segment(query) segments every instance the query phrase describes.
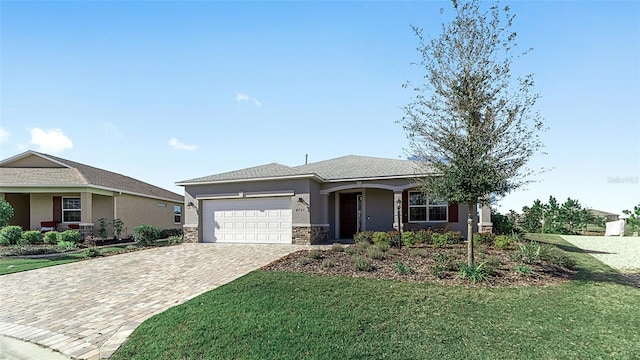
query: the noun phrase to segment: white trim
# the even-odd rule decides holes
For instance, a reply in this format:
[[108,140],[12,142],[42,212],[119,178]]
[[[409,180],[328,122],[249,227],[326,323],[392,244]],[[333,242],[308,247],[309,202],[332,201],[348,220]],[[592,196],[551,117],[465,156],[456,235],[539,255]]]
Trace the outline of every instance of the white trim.
[[353,189],[362,189],[371,188],[376,189],[389,190],[395,192],[401,192],[408,189],[416,188],[416,184],[411,183],[409,184],[394,186],[386,184],[374,183],[360,183],[359,187],[357,182],[354,184],[349,184],[333,186],[325,189],[320,189],[320,195],[328,195],[329,193],[336,192]]
[[183,224],[183,228],[198,228],[198,224]]
[[[442,223],[449,222],[449,203],[445,203],[444,205],[431,205],[430,198],[428,194],[426,194],[419,190],[415,190],[413,191],[408,191],[407,197],[408,201],[407,206],[407,213],[408,223],[424,224],[429,223]],[[426,216],[427,220],[411,221],[411,207],[418,208],[426,208]],[[429,210],[436,207],[445,207],[445,212],[446,216],[445,220],[431,220],[429,214],[430,214]],[[425,205],[411,205],[411,193],[423,193],[425,197]]]
[[292,223],[292,226],[295,227],[330,227],[330,224],[315,224],[297,223]]
[[[124,190],[89,184],[35,184],[31,185],[27,184],[3,184],[0,187],[0,192],[12,192],[19,191],[19,189],[27,189],[42,188],[42,191],[36,193],[49,193],[48,188],[60,188],[81,189],[94,189],[110,191],[115,193],[132,195],[151,199],[162,200],[170,202],[179,203],[183,202],[185,200],[176,200],[164,197],[145,194]],[[111,196],[115,196],[117,194],[111,194]],[[18,188],[16,189],[10,189],[12,188]],[[98,195],[104,195],[103,193]],[[175,194],[181,196],[183,195]]]
[[[81,221],[65,221],[65,212],[79,212],[80,214],[81,219],[82,217],[82,209],[83,207],[82,200],[81,196],[61,196],[61,207],[62,223],[78,223]],[[80,209],[65,209],[65,199],[76,199],[79,201]]]
[[224,193],[220,194],[214,194],[196,195],[195,198],[197,200],[207,200],[228,199],[238,199],[242,198],[242,193]]
[[272,191],[250,192],[245,192],[244,195],[247,198],[270,197],[277,197],[292,196],[296,193],[292,190],[287,190],[285,191]]
[[417,178],[429,176],[433,176],[435,174],[412,174],[408,175],[395,175],[383,176],[365,177],[353,178],[331,179],[325,180],[326,182],[331,183],[336,182],[359,181],[384,180],[396,179]]

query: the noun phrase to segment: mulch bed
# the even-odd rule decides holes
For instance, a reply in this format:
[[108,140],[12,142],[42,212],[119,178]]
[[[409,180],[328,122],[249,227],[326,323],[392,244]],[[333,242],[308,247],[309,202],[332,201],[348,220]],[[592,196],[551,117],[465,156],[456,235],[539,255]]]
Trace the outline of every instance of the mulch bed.
[[[390,249],[385,252],[385,257],[379,260],[368,258],[366,249],[357,244],[352,246],[356,254],[364,257],[371,261],[373,267],[371,271],[357,271],[353,263],[352,256],[344,251],[337,251],[332,249],[320,250],[304,250],[293,253],[261,268],[270,271],[287,271],[308,273],[320,275],[337,275],[387,280],[417,282],[426,282],[444,285],[470,285],[486,287],[496,287],[534,285],[543,286],[565,282],[576,277],[576,271],[560,267],[553,264],[538,262],[525,265],[532,270],[527,275],[514,271],[517,266],[522,264],[512,259],[510,254],[513,250],[499,250],[487,247],[477,247],[476,263],[485,262],[485,266],[495,267],[492,273],[485,281],[473,285],[470,281],[459,278],[456,264],[466,262],[466,244],[450,245],[443,248],[436,248],[432,246],[426,246],[415,248]],[[454,268],[443,272],[434,270],[438,264],[442,264],[442,257],[449,257]],[[397,269],[397,261],[409,266],[412,272],[408,274],[401,275]]]

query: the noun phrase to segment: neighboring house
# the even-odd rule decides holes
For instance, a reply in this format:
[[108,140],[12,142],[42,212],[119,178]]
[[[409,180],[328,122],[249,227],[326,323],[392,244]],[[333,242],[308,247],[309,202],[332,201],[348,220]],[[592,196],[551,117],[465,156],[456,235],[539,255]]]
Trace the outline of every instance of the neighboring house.
[[[418,191],[414,182],[416,178],[431,175],[416,173],[416,165],[413,161],[356,156],[347,156],[334,159],[292,167],[274,163],[175,183],[185,187],[185,242],[224,242],[313,244],[333,239],[349,239],[360,230],[387,231],[398,227],[398,216],[400,211],[404,228],[421,227],[444,228],[466,233],[467,206],[442,202]],[[483,228],[490,231],[490,214],[487,207],[481,214]]]
[[600,217],[604,217],[607,221],[615,221],[619,220],[620,215],[604,211],[593,209],[588,209],[589,213],[594,216]]
[[[53,222],[58,231],[70,228],[79,228],[95,234],[99,225],[98,219],[105,218],[109,224],[115,219],[120,219],[123,223],[122,238],[132,234],[135,227],[141,224],[155,225],[163,229],[182,228],[183,196],[129,177],[57,157],[32,151],[28,151],[13,157],[0,161],[0,197],[9,202],[15,211],[10,223],[28,229],[39,229],[48,222]],[[108,225],[108,237],[113,235],[112,225]]]

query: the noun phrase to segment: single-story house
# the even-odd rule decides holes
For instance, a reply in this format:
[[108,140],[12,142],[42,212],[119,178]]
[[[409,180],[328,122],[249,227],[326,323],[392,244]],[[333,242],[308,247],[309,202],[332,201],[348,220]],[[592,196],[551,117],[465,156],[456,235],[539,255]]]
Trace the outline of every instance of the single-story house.
[[50,225],[59,231],[71,228],[80,228],[88,234],[97,232],[100,218],[105,218],[109,224],[107,228],[108,236],[113,236],[113,219],[122,220],[122,238],[132,234],[135,227],[141,224],[153,225],[165,229],[182,228],[184,197],[178,194],[123,175],[53,156],[33,151],[27,151],[10,158],[0,161],[0,197],[10,203],[14,210],[14,216],[10,221],[10,225],[18,225],[27,230],[39,230],[45,225]]
[[[292,167],[275,163],[177,182],[176,184],[185,188],[185,219],[184,230],[186,242],[223,242],[313,244],[335,239],[351,239],[356,232],[368,230],[377,231],[387,231],[398,228],[399,221],[406,228],[418,227],[445,228],[466,233],[468,207],[462,204],[450,204],[424,194],[416,188],[415,178],[433,175],[419,173],[414,161],[357,156],[346,156],[334,159]],[[489,208],[482,208],[479,215],[481,231],[491,231]]]
[[593,209],[588,209],[589,213],[593,216],[606,218],[605,219],[605,221],[615,221],[619,220],[621,214],[617,214],[599,210]]

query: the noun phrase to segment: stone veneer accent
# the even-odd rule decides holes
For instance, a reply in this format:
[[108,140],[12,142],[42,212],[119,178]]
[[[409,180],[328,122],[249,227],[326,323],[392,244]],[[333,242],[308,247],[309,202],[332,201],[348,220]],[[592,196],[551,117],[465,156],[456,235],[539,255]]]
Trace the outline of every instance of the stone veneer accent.
[[183,226],[183,239],[184,243],[197,243],[199,242],[198,235],[198,227],[190,226]]
[[292,229],[292,244],[297,245],[311,245],[321,243],[327,241],[329,236],[329,226],[294,226]]

